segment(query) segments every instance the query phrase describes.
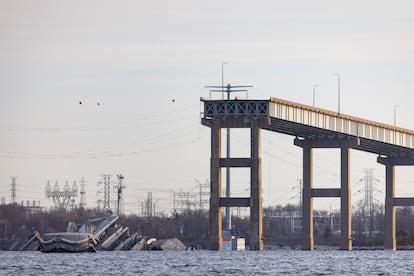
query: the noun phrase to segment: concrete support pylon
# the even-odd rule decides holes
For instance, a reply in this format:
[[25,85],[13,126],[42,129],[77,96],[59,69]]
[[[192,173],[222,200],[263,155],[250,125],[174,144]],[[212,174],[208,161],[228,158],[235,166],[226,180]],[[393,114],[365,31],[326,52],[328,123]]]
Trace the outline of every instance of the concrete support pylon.
[[389,163],[386,167],[386,186],[385,209],[385,218],[384,241],[384,249],[392,250],[396,250],[396,212],[395,207],[393,202],[395,195],[395,166]]
[[312,174],[313,168],[313,152],[309,142],[305,141],[303,145],[303,180],[302,203],[302,250],[314,250],[313,227],[313,199],[311,195],[311,192],[313,184],[313,178]]
[[[303,149],[303,173],[302,206],[302,250],[314,250],[313,223],[313,197],[341,197],[341,234],[339,244],[341,250],[352,250],[352,214],[351,209],[350,162],[350,149],[360,143],[358,138],[353,139],[341,140],[330,139],[326,140],[319,139],[305,139],[295,138],[294,144]],[[312,173],[313,167],[313,148],[341,148],[341,189],[313,189],[313,177]]]
[[262,221],[262,185],[261,180],[262,176],[261,163],[260,153],[261,143],[261,129],[254,125],[251,129],[251,184],[250,191],[251,189],[250,204],[250,231],[251,235],[250,242],[250,250],[263,250],[263,244]]
[[222,214],[220,204],[220,199],[222,187],[222,181],[220,164],[221,152],[221,130],[222,129],[215,125],[211,127],[211,152],[210,177],[211,181],[210,186],[210,208],[209,217],[210,239],[210,250],[222,250]]
[[350,148],[342,145],[341,150],[341,226],[340,249],[343,250],[352,250],[352,214],[351,207],[350,176],[350,157]]

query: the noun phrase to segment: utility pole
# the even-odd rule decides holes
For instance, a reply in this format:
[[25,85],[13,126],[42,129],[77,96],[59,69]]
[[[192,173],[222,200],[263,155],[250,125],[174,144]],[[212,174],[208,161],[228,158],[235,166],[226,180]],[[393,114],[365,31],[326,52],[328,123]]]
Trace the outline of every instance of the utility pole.
[[341,106],[340,102],[341,98],[340,87],[340,74],[338,73],[333,74],[336,76],[337,76],[337,82],[338,88],[337,86],[338,96],[338,116],[340,113],[340,106]]
[[123,180],[125,178],[121,175],[117,175],[118,180],[117,193],[118,197],[117,198],[117,214],[118,216],[122,213],[124,212],[124,203],[123,194],[123,190],[125,187],[123,184]]

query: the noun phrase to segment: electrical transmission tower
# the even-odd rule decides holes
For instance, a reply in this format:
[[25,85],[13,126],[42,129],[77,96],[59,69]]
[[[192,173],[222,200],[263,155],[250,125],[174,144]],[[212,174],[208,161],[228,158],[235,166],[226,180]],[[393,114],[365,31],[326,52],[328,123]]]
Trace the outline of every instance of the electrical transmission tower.
[[209,198],[210,193],[209,192],[209,181],[207,178],[205,183],[203,183],[196,179],[195,181],[199,184],[199,208],[202,209],[208,208]]
[[[374,179],[373,174],[373,170],[372,168],[370,169],[364,169],[364,174],[365,192],[365,196],[364,205],[369,208],[370,211],[372,211],[373,201],[373,191],[374,193],[373,185],[373,181]],[[370,215],[372,215],[371,212]]]
[[[103,176],[102,174],[103,180],[103,181],[98,182],[98,186],[102,185],[103,187],[103,200],[102,198],[103,206],[103,210],[106,211],[111,211],[111,207],[110,205],[111,201],[110,194],[111,175],[104,174]],[[102,189],[101,191],[98,191],[98,193],[102,193]]]
[[374,191],[373,186],[374,179],[373,174],[373,170],[372,168],[370,169],[364,169],[364,174],[365,194],[364,205],[366,209],[367,211],[368,209],[368,219],[370,220],[366,220],[366,222],[365,229],[369,230],[370,236],[371,238],[373,229],[374,213],[374,200],[373,195]]
[[156,202],[153,201],[151,192],[148,192],[147,197],[147,199],[143,202],[141,202],[141,206],[142,210],[141,212],[143,217],[150,217],[155,216],[156,212],[155,211],[155,206]]
[[86,208],[86,195],[85,186],[86,186],[84,178],[82,177],[80,184],[80,199],[79,208],[84,209]]
[[[71,191],[70,189],[69,189],[71,193],[76,194],[77,197],[78,192],[78,188],[75,181],[74,180]],[[75,202],[75,198],[73,197],[71,197],[70,202],[70,210],[73,211],[75,210],[76,206]],[[67,186],[69,186],[68,183]]]
[[11,202],[12,204],[16,203],[16,190],[17,192],[16,186],[16,182],[17,176],[11,176],[11,190],[10,188],[11,194]]
[[[75,207],[75,203],[74,205],[75,200],[74,198],[78,196],[78,189],[76,183],[77,182],[74,182],[71,189],[67,181],[62,192],[59,187],[57,180],[54,185],[53,190],[49,181],[48,180],[45,190],[46,197],[50,199],[53,199],[55,207],[55,208],[59,208],[68,209],[68,206],[73,210]],[[69,206],[69,202],[71,205]]]
[[190,200],[190,192],[184,192],[180,190],[179,192],[172,191],[173,199],[173,207],[174,213],[180,213],[184,211],[186,209],[191,209],[192,205],[195,203]]
[[293,187],[292,190],[298,189],[296,190],[298,190],[297,194],[291,197],[291,199],[297,198],[297,197],[299,198],[299,202],[300,210],[302,209],[302,203],[303,205],[302,201],[303,201],[302,195],[303,185],[303,181],[302,179],[298,179],[298,184]]

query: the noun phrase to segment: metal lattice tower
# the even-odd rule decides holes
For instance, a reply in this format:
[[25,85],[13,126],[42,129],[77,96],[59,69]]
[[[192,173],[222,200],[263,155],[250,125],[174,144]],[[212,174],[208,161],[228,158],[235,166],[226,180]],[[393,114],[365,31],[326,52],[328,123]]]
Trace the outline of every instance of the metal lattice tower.
[[[74,181],[72,187],[70,191],[75,194],[75,192],[77,196],[78,193],[78,188],[76,182],[77,181]],[[75,202],[75,198],[73,197],[71,197],[70,202],[70,209],[71,211],[75,210],[76,206]]]
[[[365,188],[365,198],[364,202],[365,206],[369,208],[369,210],[371,210],[373,205],[373,179],[374,181],[373,174],[373,170],[372,168],[370,169],[364,169],[364,174],[365,174],[364,178]],[[372,215],[371,213],[370,211],[370,215]]]
[[148,191],[147,198],[144,202],[141,202],[142,214],[142,216],[147,217],[152,217],[154,214],[155,216],[155,203],[157,202],[153,202],[152,195],[152,193]]
[[370,238],[372,235],[373,228],[374,210],[374,200],[373,195],[374,191],[373,186],[374,179],[373,174],[373,170],[372,168],[370,169],[364,169],[364,174],[365,174],[364,178],[365,188],[365,196],[364,203],[365,207],[368,211],[368,218],[365,222],[365,229],[369,231]]
[[84,209],[86,206],[86,198],[85,194],[86,196],[85,186],[86,186],[84,178],[82,177],[80,184],[80,199],[79,208],[80,208]]
[[205,183],[203,183],[201,182],[196,179],[195,181],[199,184],[199,208],[202,209],[208,208],[209,200],[209,194],[210,196],[209,187],[210,189],[209,181],[207,178]]
[[[108,211],[112,210],[111,209],[110,202],[111,204],[110,193],[110,189],[111,179],[110,181],[111,175],[105,174],[103,176],[102,174],[103,180],[103,181],[98,182],[98,185],[103,185],[103,197],[102,201],[103,205],[103,210]],[[100,190],[99,193],[101,192]]]
[[180,213],[184,211],[186,209],[191,209],[194,204],[195,203],[190,200],[190,192],[184,192],[180,190],[179,192],[172,191],[173,199],[173,205],[174,213]]
[[11,194],[11,203],[16,203],[16,182],[17,176],[12,176],[11,179],[11,190],[10,188]]
[[[52,199],[53,199],[55,207],[58,208],[68,209],[69,207],[73,210],[75,203],[74,205],[75,199],[74,198],[78,196],[78,189],[76,183],[72,184],[72,190],[67,181],[66,182],[63,191],[60,190],[57,180],[54,185],[53,190],[50,183],[50,181],[48,181],[45,189],[45,194],[47,198]],[[71,205],[68,204],[71,203]]]

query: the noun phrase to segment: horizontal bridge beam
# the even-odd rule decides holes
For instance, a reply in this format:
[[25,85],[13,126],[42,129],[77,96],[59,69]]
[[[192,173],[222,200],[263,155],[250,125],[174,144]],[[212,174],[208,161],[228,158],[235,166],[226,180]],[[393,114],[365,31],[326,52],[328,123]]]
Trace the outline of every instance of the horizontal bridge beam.
[[353,148],[359,145],[360,145],[360,139],[357,137],[350,137],[346,139],[303,139],[295,138],[294,141],[294,145],[298,146],[303,148],[305,145],[309,145],[311,149],[312,148],[343,148],[341,147]]
[[414,158],[404,157],[378,157],[377,160],[377,162],[383,165],[400,166],[414,166]]
[[393,205],[396,206],[414,206],[414,198],[394,198],[393,201]]
[[222,167],[250,167],[251,165],[251,159],[249,158],[220,158],[219,161],[219,166]]
[[250,207],[251,198],[219,198],[219,201],[220,207]]
[[340,197],[341,195],[341,189],[337,188],[313,188],[315,189],[311,189],[311,196],[314,197]]

